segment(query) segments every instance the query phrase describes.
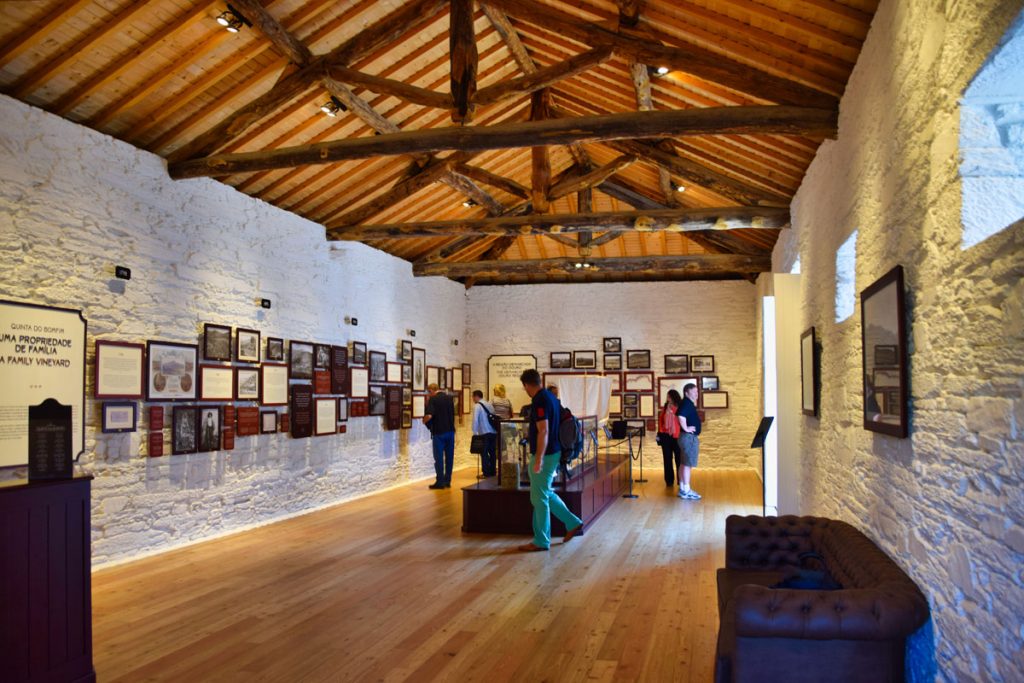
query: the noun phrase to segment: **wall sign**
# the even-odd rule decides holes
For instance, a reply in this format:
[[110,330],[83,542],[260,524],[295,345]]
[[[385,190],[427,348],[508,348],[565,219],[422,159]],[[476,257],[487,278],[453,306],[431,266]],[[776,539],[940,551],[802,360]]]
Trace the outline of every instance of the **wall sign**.
[[85,347],[87,324],[80,310],[56,308],[12,301],[0,301],[0,467],[26,465],[29,460],[29,406],[42,404],[48,398],[56,399],[60,404],[71,406],[72,418],[70,453],[75,460],[84,450]]
[[537,369],[537,358],[531,354],[523,354],[521,355],[493,355],[488,358],[487,367],[487,395],[493,399],[491,392],[495,384],[501,383],[505,386],[507,398],[511,401],[514,413],[518,412],[519,408],[530,403],[531,399],[523,388],[519,378],[522,372],[527,369]]

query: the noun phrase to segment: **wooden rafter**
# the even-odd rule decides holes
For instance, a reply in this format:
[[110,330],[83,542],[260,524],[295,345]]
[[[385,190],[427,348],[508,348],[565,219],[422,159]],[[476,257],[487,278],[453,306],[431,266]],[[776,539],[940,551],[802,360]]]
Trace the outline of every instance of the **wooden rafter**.
[[638,156],[625,154],[598,168],[585,173],[576,174],[552,185],[548,193],[548,199],[554,200],[575,192],[591,188],[600,184],[613,175],[636,161]]
[[530,199],[530,190],[512,179],[491,172],[479,167],[466,164],[462,164],[455,169],[464,175],[523,199]]
[[482,3],[482,8],[492,25],[501,37],[520,68],[526,74],[534,74],[538,69],[522,43],[517,31],[512,25],[506,14],[501,10],[486,3]]
[[449,33],[451,74],[451,91],[453,103],[452,120],[457,123],[465,123],[471,121],[474,104],[478,59],[474,22],[473,0],[450,0],[450,29]]
[[453,104],[451,95],[411,85],[391,79],[364,73],[355,69],[339,66],[329,66],[326,71],[330,76],[340,82],[362,86],[371,91],[380,94],[393,96],[403,101],[424,106],[448,110],[452,108]]
[[[532,145],[531,150],[531,195],[534,211],[538,213],[546,213],[549,207],[548,194],[551,181],[551,168],[547,145]],[[550,117],[550,91],[545,89],[533,93],[531,97],[531,105],[530,118],[531,122],[543,122]],[[536,137],[531,141],[536,143]]]
[[[771,271],[771,253],[759,255],[715,254],[605,258],[588,260],[602,273],[626,273],[640,277],[662,277],[669,274],[698,276],[717,275],[736,275]],[[497,277],[515,274],[534,276],[563,274],[576,271],[576,264],[579,259],[562,257],[547,259],[503,260],[421,263],[413,264],[413,275],[418,276],[444,276],[452,278],[467,277]]]
[[617,4],[619,9],[619,23],[620,27],[632,28],[638,26],[641,10],[642,0],[617,0]]
[[[650,75],[648,66],[634,61],[630,66],[630,70],[633,82],[638,111],[650,111],[654,110]],[[677,203],[669,171],[662,167],[658,166],[659,186],[666,204],[671,206]],[[670,147],[660,141],[656,144],[664,151],[670,151]]]
[[258,0],[232,0],[233,6],[265,36],[282,56],[288,57],[290,61],[297,65],[304,65],[312,61],[312,55],[309,49],[286,29],[263,6]]
[[602,46],[577,55],[561,63],[537,70],[530,74],[498,83],[479,90],[476,95],[476,103],[480,105],[488,105],[507,99],[532,93],[606,62],[613,57],[613,51],[610,47]]

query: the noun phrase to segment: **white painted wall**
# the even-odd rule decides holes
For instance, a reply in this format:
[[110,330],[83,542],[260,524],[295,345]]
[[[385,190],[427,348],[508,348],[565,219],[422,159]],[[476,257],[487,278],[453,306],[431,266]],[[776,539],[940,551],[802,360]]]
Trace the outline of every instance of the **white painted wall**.
[[[266,335],[336,344],[358,339],[394,358],[397,342],[409,328],[417,329],[416,345],[427,349],[427,363],[450,366],[467,360],[450,341],[465,336],[466,312],[464,288],[444,278],[412,278],[410,264],[358,243],[331,249],[320,226],[206,179],[174,182],[168,178],[162,158],[0,95],[0,254],[0,297],[83,309],[89,325],[89,395],[92,391],[93,339],[197,342],[203,321],[257,329]],[[244,528],[434,474],[429,436],[418,420],[411,431],[383,432],[380,417],[350,419],[347,434],[296,440],[284,434],[237,437],[235,451],[146,458],[147,417],[140,409],[140,432],[109,436],[98,431],[100,405],[88,400],[86,450],[80,463],[96,477],[93,486],[93,554],[95,566]],[[461,438],[457,465],[471,465],[467,435]],[[130,283],[113,279],[114,264],[132,267]],[[258,308],[258,297],[272,298],[271,310]],[[344,325],[345,315],[358,317],[359,327]]]
[[773,274],[775,303],[777,412],[776,419],[778,455],[776,476],[777,488],[777,505],[779,514],[800,514],[801,449],[800,444],[800,427],[802,423],[801,396],[800,337],[803,331],[801,324],[800,289],[800,275]]
[[[802,271],[802,327],[817,326],[823,347],[821,418],[802,418],[802,512],[845,519],[864,529],[919,582],[931,602],[934,621],[913,639],[909,662],[911,681],[1019,681],[1024,668],[1024,441],[1024,222],[963,251],[958,148],[959,98],[1021,8],[1020,2],[967,0],[943,3],[920,0],[882,0],[841,104],[838,140],[822,145],[793,203],[793,236],[781,239],[775,254],[776,270],[785,270],[799,255]],[[901,440],[863,430],[861,422],[861,352],[859,300],[852,318],[838,324],[834,318],[835,251],[855,228],[858,232],[855,287],[858,293],[898,263],[905,267],[910,341],[911,435]]]

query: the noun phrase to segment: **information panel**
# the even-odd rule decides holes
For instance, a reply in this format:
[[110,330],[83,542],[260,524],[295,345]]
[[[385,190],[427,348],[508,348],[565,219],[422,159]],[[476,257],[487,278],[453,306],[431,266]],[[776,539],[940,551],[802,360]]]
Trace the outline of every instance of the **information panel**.
[[487,390],[490,400],[494,398],[491,393],[495,384],[501,383],[505,386],[508,398],[511,402],[514,414],[518,414],[521,407],[530,403],[531,399],[523,388],[519,378],[522,372],[527,369],[537,369],[537,358],[531,354],[523,355],[493,355],[488,358],[487,367],[488,376]]

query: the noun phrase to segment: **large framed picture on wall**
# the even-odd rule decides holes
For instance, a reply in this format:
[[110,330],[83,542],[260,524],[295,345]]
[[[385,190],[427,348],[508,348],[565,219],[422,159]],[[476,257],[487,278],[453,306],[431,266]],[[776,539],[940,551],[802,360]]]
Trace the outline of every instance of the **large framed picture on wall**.
[[862,360],[863,366],[863,423],[865,429],[901,438],[908,436],[907,385],[907,358],[903,268],[897,265],[861,293]]
[[198,353],[196,345],[171,342],[151,341],[147,341],[147,382],[146,401],[188,401],[197,399],[197,359]]
[[801,335],[800,345],[801,351],[801,386],[802,414],[816,417],[818,413],[819,397],[818,393],[819,388],[818,365],[816,361],[816,341],[815,328],[812,326]]
[[142,399],[144,386],[145,348],[143,344],[98,340],[94,343],[96,353],[94,395],[96,399]]

